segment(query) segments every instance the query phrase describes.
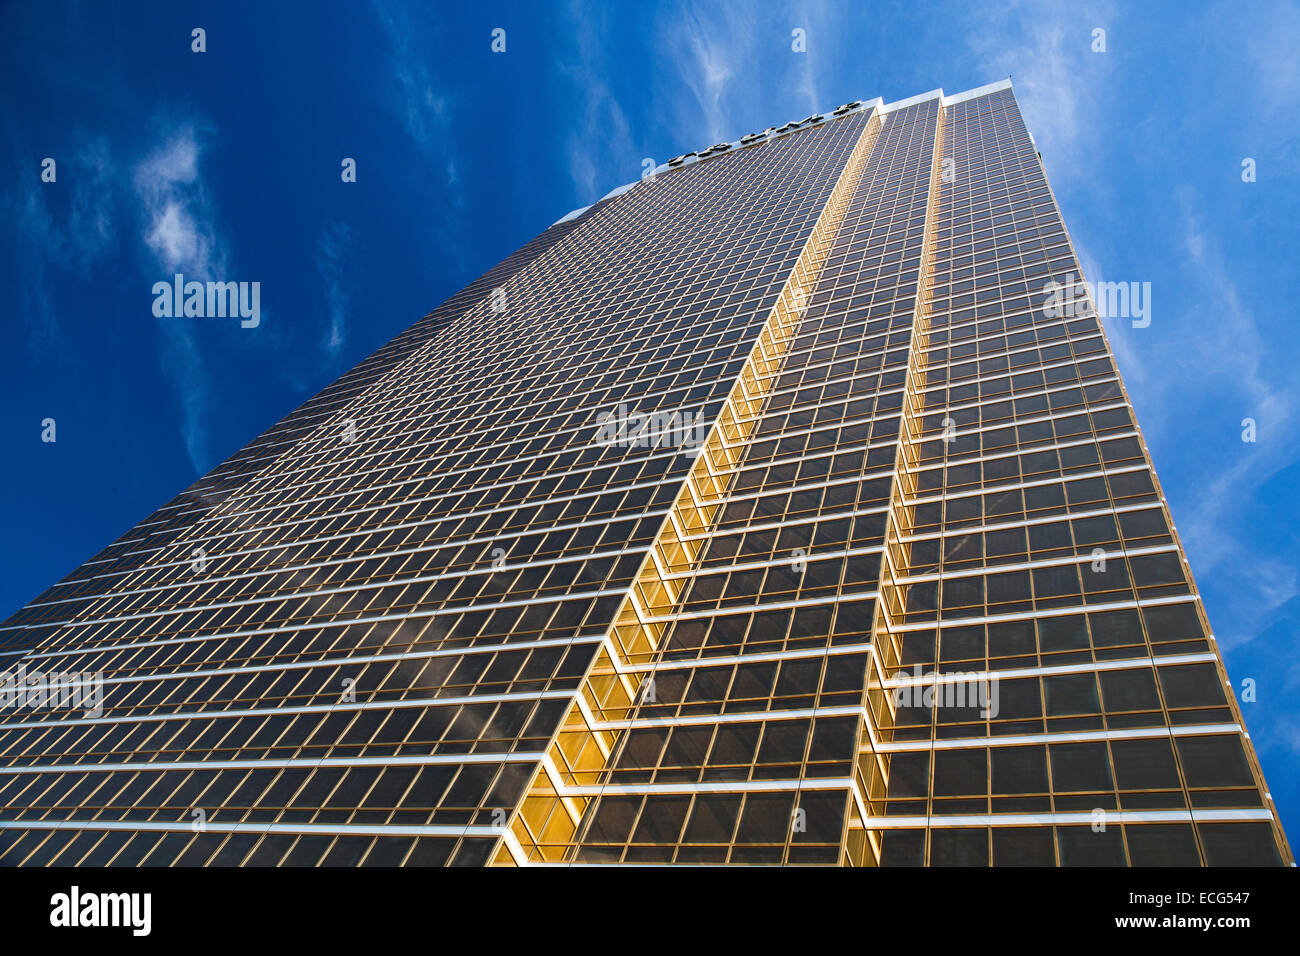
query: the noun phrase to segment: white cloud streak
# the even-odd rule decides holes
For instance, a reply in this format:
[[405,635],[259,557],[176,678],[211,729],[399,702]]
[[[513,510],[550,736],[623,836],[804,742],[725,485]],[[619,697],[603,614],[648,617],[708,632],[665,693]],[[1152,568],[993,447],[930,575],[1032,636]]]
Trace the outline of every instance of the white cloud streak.
[[391,61],[393,76],[399,91],[398,111],[406,132],[421,150],[441,163],[449,203],[456,209],[463,208],[464,200],[452,147],[454,100],[435,77],[431,65],[438,60],[428,52],[436,48],[436,43],[419,41],[420,31],[405,12],[375,3],[375,11],[392,49]]
[[[41,181],[38,169],[23,177],[0,197],[0,212],[23,239],[20,254],[24,259],[21,269],[26,278],[21,291],[26,312],[38,320],[27,324],[29,346],[37,353],[54,346],[63,339],[50,289],[51,275],[73,276],[84,280],[116,241],[118,211],[114,188],[117,172],[106,141],[100,137],[83,141],[71,155],[56,158],[56,179],[52,184]],[[65,196],[66,210],[54,211]]]
[[[605,11],[575,3],[569,9],[575,28],[578,63],[559,68],[576,86],[581,100],[582,119],[569,136],[566,146],[569,174],[581,201],[594,202],[611,189],[637,178],[641,171],[632,142],[629,124],[624,111],[603,76],[608,68],[603,52],[608,45],[605,35]],[[612,167],[621,161],[626,165],[621,171]]]
[[163,269],[183,272],[189,277],[202,281],[224,274],[228,257],[225,245],[217,238],[211,207],[198,171],[200,148],[193,125],[184,124],[169,132],[161,143],[134,167],[133,181],[144,224],[143,241]]
[[[229,281],[227,244],[217,234],[214,211],[199,171],[202,148],[192,124],[184,123],[166,130],[159,142],[134,168],[132,179],[140,216],[142,241],[153,261],[146,273],[149,282],[170,281],[173,273],[183,273],[188,281]],[[196,339],[196,328],[191,319],[160,319],[160,361],[180,402],[181,436],[192,467],[200,474],[213,465],[208,428],[213,384]]]
[[351,300],[352,283],[348,274],[348,267],[355,238],[353,230],[344,223],[333,223],[326,227],[318,239],[315,248],[315,264],[324,284],[325,297],[329,316],[329,324],[321,344],[326,353],[332,358],[337,358],[347,340]]
[[729,92],[737,65],[749,52],[753,44],[752,25],[747,17],[734,15],[728,7],[715,8],[715,18],[708,21],[686,7],[673,19],[664,39],[668,50],[679,65],[680,74],[694,98],[699,109],[699,116],[689,129],[702,125],[707,134],[708,145],[731,140],[735,134],[732,121],[724,100]]
[[1092,30],[1100,28],[1108,31],[1108,52],[1117,18],[1110,3],[1076,4],[1061,2],[1028,4],[1020,1],[995,10],[982,6],[968,18],[967,42],[979,71],[991,81],[1011,75],[1020,109],[1049,167],[1061,174],[1060,183],[1079,181],[1089,174],[1086,144],[1092,132],[1088,118],[1096,115],[1100,103],[1096,69],[1114,52],[1096,53],[1092,50]]

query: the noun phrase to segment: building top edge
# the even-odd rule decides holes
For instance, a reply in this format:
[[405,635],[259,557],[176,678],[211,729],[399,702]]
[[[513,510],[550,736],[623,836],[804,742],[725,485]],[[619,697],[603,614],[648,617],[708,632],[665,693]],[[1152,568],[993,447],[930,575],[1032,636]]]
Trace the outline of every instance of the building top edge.
[[837,109],[814,113],[805,119],[788,123],[781,127],[770,127],[760,133],[750,133],[733,142],[720,143],[702,150],[684,154],[666,163],[661,163],[638,180],[624,184],[610,191],[594,203],[575,209],[553,223],[552,227],[578,218],[596,205],[631,189],[639,182],[725,152],[753,145],[854,113],[874,110],[882,115],[922,102],[938,98],[942,107],[1012,87],[1009,78],[949,96],[940,88],[887,104],[879,97],[869,100],[847,103]]
[[943,102],[945,106],[955,103],[962,102],[973,99],[1006,89],[1012,89],[1012,83],[1010,77],[959,93],[943,97]]
[[888,113],[919,103],[934,99],[943,99],[943,90],[940,88],[887,104],[881,108],[881,112]]

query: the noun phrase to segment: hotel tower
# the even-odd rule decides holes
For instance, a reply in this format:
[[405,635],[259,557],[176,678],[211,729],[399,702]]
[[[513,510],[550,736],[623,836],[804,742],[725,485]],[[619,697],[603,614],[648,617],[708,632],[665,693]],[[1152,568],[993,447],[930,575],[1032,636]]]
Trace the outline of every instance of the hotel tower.
[[713,864],[796,865],[1288,865],[1292,858],[1097,312],[1011,86],[1006,81],[964,93],[854,103],[680,157],[560,221],[429,314],[0,625],[0,864],[227,866]]

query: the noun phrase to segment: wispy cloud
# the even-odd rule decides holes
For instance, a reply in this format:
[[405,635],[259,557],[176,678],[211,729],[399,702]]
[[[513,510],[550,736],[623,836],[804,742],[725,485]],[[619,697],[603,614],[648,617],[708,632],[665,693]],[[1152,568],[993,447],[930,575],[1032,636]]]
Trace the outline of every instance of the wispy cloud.
[[211,397],[215,384],[204,360],[198,343],[186,324],[175,322],[164,322],[161,326],[159,350],[160,362],[171,382],[179,402],[181,438],[191,465],[197,474],[203,474],[216,463],[210,445],[209,419],[212,402]]
[[835,17],[828,17],[824,3],[802,2],[792,6],[791,29],[798,28],[804,30],[806,50],[796,57],[796,88],[809,113],[828,107],[821,99],[817,81],[817,64],[826,60],[822,53],[824,48],[822,42],[824,37],[829,38]]
[[1076,181],[1088,173],[1088,151],[1084,147],[1090,132],[1087,119],[1097,114],[1100,95],[1098,76],[1112,54],[1092,51],[1092,31],[1098,29],[1107,30],[1108,51],[1117,19],[1111,3],[1076,4],[1058,1],[1046,3],[1013,3],[995,10],[982,5],[967,19],[967,42],[979,72],[991,81],[1011,75],[1021,111],[1049,167],[1062,174],[1061,183]]
[[684,6],[669,20],[662,42],[678,66],[679,73],[696,101],[699,118],[687,128],[704,128],[708,144],[731,140],[736,132],[725,100],[740,63],[748,56],[753,46],[752,20],[723,5],[712,9],[708,18]]
[[[1011,74],[1023,115],[1034,134],[1059,195],[1086,193],[1093,233],[1072,230],[1084,275],[1091,281],[1138,279],[1133,274],[1105,274],[1118,246],[1130,257],[1146,250],[1096,226],[1096,222],[1137,223],[1146,218],[1170,237],[1155,286],[1156,312],[1152,327],[1134,330],[1123,318],[1107,321],[1109,338],[1149,439],[1170,458],[1183,493],[1174,514],[1194,570],[1222,596],[1221,644],[1226,650],[1253,642],[1300,593],[1300,575],[1289,558],[1261,552],[1255,502],[1268,498],[1267,486],[1295,464],[1300,454],[1284,436],[1300,408],[1300,389],[1279,373],[1252,296],[1243,293],[1231,247],[1235,231],[1215,219],[1219,209],[1191,187],[1155,180],[1146,206],[1114,208],[1115,177],[1125,171],[1094,162],[1094,143],[1121,144],[1137,136],[1133,111],[1106,109],[1109,77],[1120,83],[1143,50],[1115,7],[1107,3],[1080,5],[1018,3],[991,14],[983,9],[969,19],[968,43],[975,65],[990,78]],[[1278,111],[1294,103],[1299,75],[1291,56],[1278,57],[1288,41],[1248,33],[1260,76],[1247,81],[1266,108]],[[1239,7],[1225,5],[1203,13],[1209,30],[1243,30]],[[1300,20],[1294,8],[1259,14],[1284,36],[1300,31]],[[1240,419],[1254,417],[1259,433],[1255,444],[1239,441]],[[1105,29],[1108,53],[1092,52],[1093,29]],[[1126,167],[1130,175],[1141,175],[1144,164],[1137,158]],[[1164,170],[1177,169],[1172,155],[1164,157]]]
[[[213,208],[200,173],[202,147],[192,122],[171,126],[160,124],[164,130],[157,144],[134,166],[132,180],[139,211],[142,241],[151,261],[145,271],[149,282],[169,279],[176,271],[195,281],[228,280],[229,251],[226,242],[218,235]],[[179,398],[182,439],[192,466],[200,474],[213,464],[210,448],[208,422],[213,383],[196,340],[196,325],[182,319],[164,319],[160,321],[160,361]]]
[[397,109],[408,135],[426,153],[441,163],[449,201],[455,209],[463,206],[463,196],[452,145],[454,103],[447,86],[435,77],[432,66],[438,60],[433,52],[438,46],[405,11],[377,3],[374,8],[390,44],[392,52],[389,58],[399,95]]
[[[439,34],[438,17],[423,12],[418,6],[411,9],[386,5],[376,0],[373,8],[390,46],[386,59],[392,70],[392,83],[380,82],[375,96],[380,109],[393,114],[419,153],[422,167],[442,176],[440,183],[432,179],[425,185],[427,198],[439,211],[425,218],[430,238],[439,255],[455,263],[461,273],[467,270],[461,216],[466,206],[462,154],[457,138],[458,130],[469,128],[479,117],[459,114],[456,94],[452,93],[461,77],[443,78],[438,75],[438,65],[447,62],[441,51],[450,40]],[[482,35],[487,48],[488,34]]]
[[[1254,418],[1260,432],[1255,443],[1231,442],[1215,458],[1224,469],[1202,487],[1184,533],[1199,557],[1200,567],[1207,571],[1246,550],[1244,544],[1227,531],[1232,525],[1226,514],[1280,471],[1294,464],[1300,453],[1287,436],[1300,404],[1300,393],[1293,381],[1279,382],[1273,378],[1267,363],[1268,344],[1252,311],[1245,305],[1216,242],[1201,220],[1195,193],[1186,187],[1178,191],[1183,213],[1184,247],[1189,274],[1197,284],[1197,301],[1206,304],[1195,311],[1185,325],[1196,330],[1168,355],[1175,368],[1198,377],[1202,392],[1227,398],[1247,417]],[[1267,595],[1277,574],[1258,576],[1260,602],[1272,609],[1295,593]],[[1163,381],[1174,388],[1183,376],[1166,374]],[[1258,556],[1250,563],[1259,566]],[[1294,590],[1295,576],[1289,576]]]
[[[1294,109],[1300,97],[1300,59],[1295,55],[1300,46],[1300,9],[1294,2],[1278,2],[1256,4],[1253,12],[1260,23],[1267,24],[1267,29],[1246,29],[1242,46],[1255,74],[1252,78],[1256,91],[1255,105],[1259,111],[1259,118],[1266,122],[1282,119],[1287,129],[1294,129]],[[1219,9],[1221,15],[1232,20],[1240,30],[1243,26],[1240,7],[1235,4],[1222,4]]]
[[354,231],[344,223],[332,223],[320,234],[315,247],[315,264],[324,284],[326,302],[329,314],[329,325],[321,345],[332,359],[338,356],[347,340],[352,283],[347,269],[353,253]]
[[[1228,596],[1228,631],[1220,639],[1225,649],[1247,644],[1266,628],[1276,611],[1300,593],[1300,578],[1292,561],[1262,552],[1250,502],[1259,500],[1266,485],[1300,460],[1300,452],[1288,438],[1300,405],[1300,389],[1289,379],[1278,379],[1270,361],[1270,345],[1252,308],[1245,300],[1214,234],[1205,221],[1200,197],[1188,186],[1177,189],[1182,240],[1177,274],[1188,287],[1181,291],[1193,304],[1182,316],[1163,311],[1161,325],[1135,331],[1120,319],[1110,325],[1110,338],[1130,388],[1141,393],[1136,401],[1149,433],[1165,435],[1165,443],[1183,449],[1196,441],[1196,452],[1177,459],[1181,472],[1195,476],[1191,498],[1174,514],[1196,574],[1216,582],[1216,590]],[[1240,419],[1254,418],[1257,432],[1255,442],[1240,441]],[[1201,413],[1220,430],[1218,440],[1208,440]],[[1225,418],[1223,409],[1240,410]],[[1159,364],[1148,357],[1159,354]]]
[[[598,7],[588,7],[576,2],[569,7],[575,28],[577,63],[560,67],[561,73],[571,80],[582,103],[582,120],[570,132],[566,146],[569,173],[579,197],[588,202],[593,202],[610,189],[637,178],[642,171],[632,143],[629,124],[623,109],[603,76],[609,72],[604,51],[610,47],[606,37],[607,11]],[[626,167],[618,171],[611,167],[621,161]]]
[[144,226],[143,242],[164,269],[184,272],[188,276],[202,281],[224,272],[228,256],[224,245],[216,235],[212,209],[198,171],[200,148],[193,125],[185,124],[166,132],[163,141],[135,166],[133,180]]
[[[212,206],[199,171],[202,146],[194,123],[172,124],[160,119],[155,124],[162,132],[139,161],[119,162],[106,136],[80,137],[80,145],[68,153],[55,156],[57,176],[55,183],[41,183],[38,170],[5,193],[0,205],[6,217],[22,231],[25,281],[22,285],[23,304],[38,321],[26,323],[31,346],[38,352],[62,341],[55,298],[58,281],[66,275],[89,281],[98,268],[126,243],[144,254],[140,261],[144,277],[139,299],[142,314],[149,315],[150,285],[181,271],[190,279],[223,278],[230,254],[216,231]],[[211,466],[207,426],[212,381],[201,355],[192,323],[168,320],[159,324],[159,360],[179,399],[182,440],[192,466],[201,473]]]
[[[38,320],[26,323],[29,346],[38,353],[57,344],[62,336],[51,291],[54,276],[86,277],[116,242],[118,211],[115,192],[116,169],[106,139],[86,138],[69,154],[55,157],[56,180],[51,183],[41,181],[39,168],[32,168],[29,175],[20,177],[0,197],[0,213],[24,240],[17,249],[25,279],[20,289],[26,314]],[[21,161],[30,165],[31,156],[23,156]]]
[[[686,148],[703,148],[718,142],[733,141],[741,135],[837,105],[825,101],[822,80],[829,80],[849,97],[869,95],[859,88],[858,69],[845,69],[845,62],[839,55],[845,20],[843,11],[820,0],[800,0],[785,5],[726,2],[706,5],[680,4],[665,7],[659,15],[655,45],[667,73],[679,79],[687,96],[675,89],[670,113],[675,130],[674,137]],[[794,30],[802,31],[802,49],[794,49]]]

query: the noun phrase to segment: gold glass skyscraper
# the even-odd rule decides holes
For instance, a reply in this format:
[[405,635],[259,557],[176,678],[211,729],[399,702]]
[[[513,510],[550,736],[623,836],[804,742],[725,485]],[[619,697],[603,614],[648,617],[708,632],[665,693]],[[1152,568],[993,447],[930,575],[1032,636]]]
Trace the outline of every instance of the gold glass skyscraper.
[[1061,310],[1049,290],[1082,274],[1008,82],[960,94],[854,104],[679,158],[547,230],[0,625],[0,668],[41,693],[9,693],[0,725],[0,863],[31,865],[479,865],[484,864],[1173,865],[1290,863],[1288,849],[1097,314],[1086,297]]

